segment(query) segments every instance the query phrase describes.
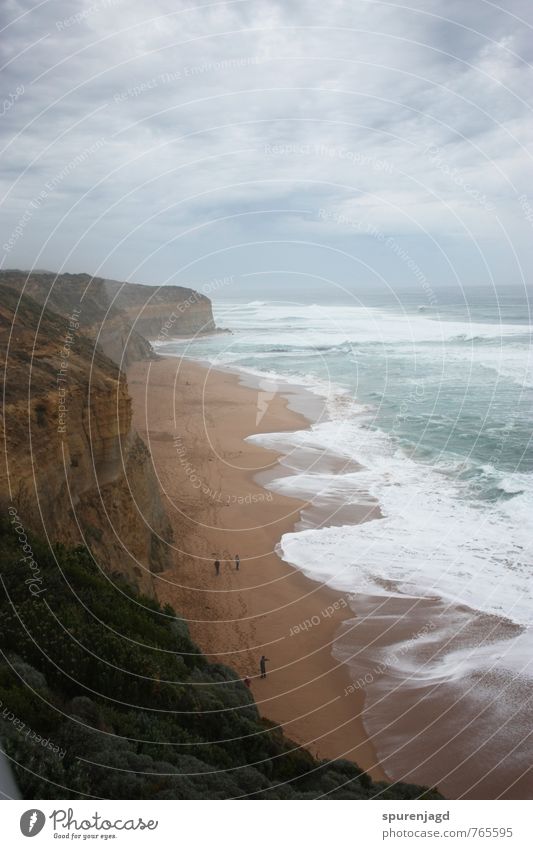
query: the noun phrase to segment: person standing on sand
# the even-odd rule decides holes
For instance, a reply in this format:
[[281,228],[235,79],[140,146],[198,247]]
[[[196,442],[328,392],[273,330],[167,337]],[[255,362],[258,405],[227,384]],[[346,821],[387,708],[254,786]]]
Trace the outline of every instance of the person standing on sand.
[[267,677],[266,668],[266,662],[270,660],[265,656],[263,654],[260,659],[260,676],[262,679]]
[[215,572],[216,576],[219,576],[220,572],[220,561],[217,559],[214,564],[215,568]]
[[235,565],[236,571],[239,571],[240,567],[240,558],[238,554],[236,554],[235,557]]

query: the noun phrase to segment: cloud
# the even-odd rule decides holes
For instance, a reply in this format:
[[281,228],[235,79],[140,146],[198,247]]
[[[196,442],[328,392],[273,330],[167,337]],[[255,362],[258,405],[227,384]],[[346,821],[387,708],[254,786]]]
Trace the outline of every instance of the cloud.
[[[371,229],[422,237],[512,241],[519,256],[531,234],[517,197],[531,195],[531,87],[529,5],[516,0],[504,10],[484,0],[395,3],[304,0],[191,4],[157,0],[149,5],[121,0],[82,0],[38,4],[13,0],[3,5],[3,56],[6,98],[0,124],[2,156],[0,221],[6,242],[28,207],[34,211],[21,236],[4,257],[4,266],[36,264],[125,275],[133,273],[158,244],[179,240],[176,257],[163,246],[144,273],[160,282],[192,255],[201,256],[226,237],[242,242],[257,234],[257,211],[276,209],[278,214],[265,217],[265,236],[280,234],[354,242],[354,226],[338,223],[356,218]],[[206,221],[230,218],[230,224],[204,227]],[[324,207],[332,212],[328,222],[317,214]],[[183,231],[194,230],[184,249]],[[47,196],[32,208],[44,190]]]

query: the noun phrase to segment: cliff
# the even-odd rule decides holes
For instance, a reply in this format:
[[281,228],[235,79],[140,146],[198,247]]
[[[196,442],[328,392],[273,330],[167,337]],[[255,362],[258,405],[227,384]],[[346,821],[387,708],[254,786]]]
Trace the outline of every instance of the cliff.
[[5,354],[5,407],[1,427],[6,449],[0,472],[2,492],[10,495],[26,528],[42,535],[43,530],[50,542],[60,541],[70,545],[87,544],[99,565],[109,572],[118,572],[145,593],[152,594],[152,574],[170,566],[169,548],[164,544],[171,539],[171,530],[160,500],[159,489],[147,448],[131,426],[131,402],[124,373],[81,330],[80,316],[89,306],[73,307],[67,318],[41,306],[31,299],[6,286],[0,288],[0,343]]
[[121,283],[107,280],[106,287],[110,300],[127,318],[136,331],[151,340],[208,334],[218,331],[213,318],[211,300],[193,289],[172,285],[156,287],[141,284]]
[[106,280],[85,274],[56,274],[49,272],[29,273],[17,270],[0,271],[0,286],[10,288],[29,297],[42,306],[66,318],[76,309],[80,332],[94,340],[102,351],[124,371],[135,361],[149,359],[156,356],[149,339],[168,338],[216,332],[210,299],[193,290],[176,286],[157,287]]

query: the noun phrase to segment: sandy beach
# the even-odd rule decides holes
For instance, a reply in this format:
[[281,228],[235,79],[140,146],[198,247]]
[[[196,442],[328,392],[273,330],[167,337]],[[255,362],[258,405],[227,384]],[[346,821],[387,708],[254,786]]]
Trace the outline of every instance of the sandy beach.
[[[506,651],[522,633],[507,622],[438,599],[397,594],[391,584],[390,596],[346,595],[310,579],[278,557],[275,544],[302,519],[309,527],[333,518],[318,505],[264,489],[262,485],[291,472],[278,463],[279,454],[246,440],[251,434],[288,432],[309,427],[309,419],[294,409],[306,409],[306,400],[286,392],[265,396],[232,373],[211,369],[185,359],[168,358],[134,365],[128,376],[134,402],[134,424],[150,448],[174,534],[174,568],[155,576],[157,595],[187,617],[194,640],[211,659],[230,665],[249,678],[261,715],[283,726],[287,735],[322,758],[350,758],[377,779],[404,780],[435,786],[448,798],[519,798],[530,792],[530,767],[522,741],[528,736],[527,697],[514,706],[518,684],[490,672],[493,657]],[[338,524],[364,521],[377,515],[378,505],[338,503]],[[259,679],[259,659],[263,653],[269,658],[267,679]],[[479,652],[485,652],[488,672],[478,672]],[[221,561],[220,576],[215,575],[214,560]],[[512,739],[511,756],[505,755],[505,744]],[[234,555],[240,554],[240,570],[235,569]],[[318,415],[310,406],[309,417]]]
[[[281,725],[288,736],[322,758],[345,758],[355,761],[375,779],[386,778],[362,724],[363,692],[352,689],[348,668],[332,657],[333,642],[343,621],[353,615],[344,596],[315,583],[283,562],[274,551],[281,535],[292,530],[305,503],[267,491],[254,480],[258,474],[263,479],[277,464],[277,454],[244,441],[249,434],[295,430],[307,426],[308,420],[289,409],[286,399],[278,394],[262,406],[256,390],[242,385],[236,375],[207,368],[187,360],[167,358],[134,365],[127,376],[134,403],[134,425],[150,448],[174,533],[175,567],[155,577],[158,597],[186,615],[194,639],[211,659],[230,665],[251,679],[253,693],[262,715]],[[268,657],[266,680],[259,679],[259,660],[262,653]],[[214,560],[221,560],[220,576],[215,575]],[[240,554],[240,570],[235,569],[234,555]]]

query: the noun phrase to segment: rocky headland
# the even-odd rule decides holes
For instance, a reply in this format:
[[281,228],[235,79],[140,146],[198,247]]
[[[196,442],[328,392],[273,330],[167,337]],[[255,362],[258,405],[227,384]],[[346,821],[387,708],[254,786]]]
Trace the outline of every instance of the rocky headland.
[[0,476],[3,498],[16,506],[28,530],[69,546],[87,544],[97,563],[109,573],[119,573],[144,593],[153,594],[152,574],[170,567],[172,534],[147,446],[132,427],[132,408],[125,371],[134,362],[157,357],[146,335],[156,337],[172,318],[172,332],[175,336],[215,331],[210,300],[188,288],[168,287],[170,291],[78,275],[0,271],[0,339],[5,358],[3,418],[1,424],[5,447]]

